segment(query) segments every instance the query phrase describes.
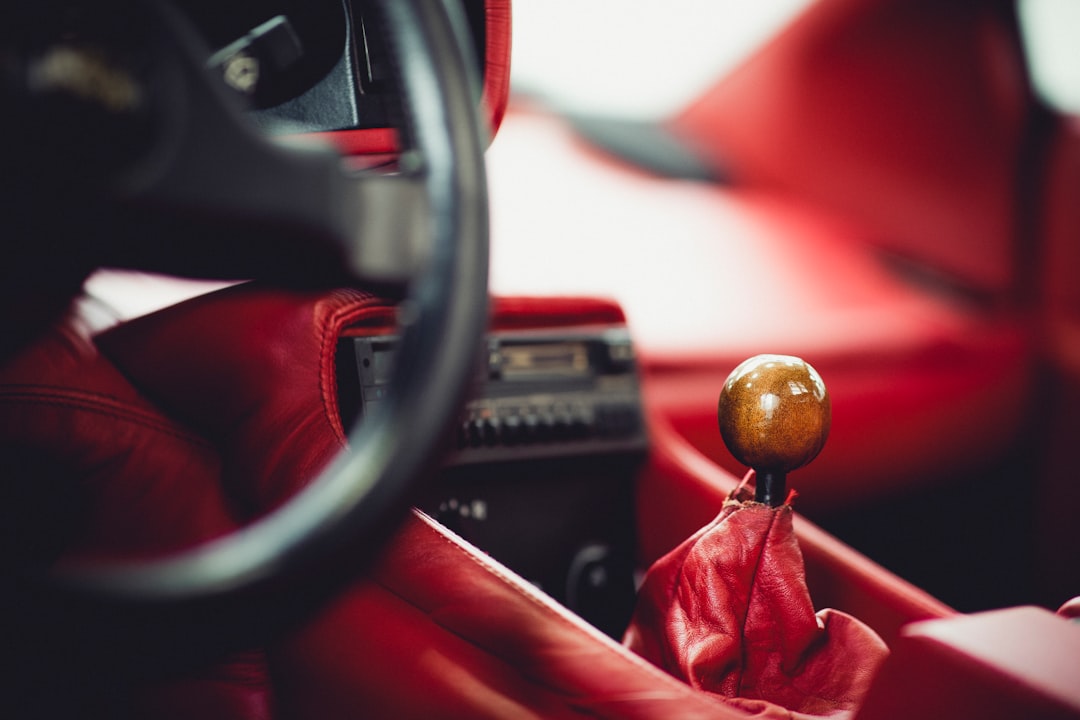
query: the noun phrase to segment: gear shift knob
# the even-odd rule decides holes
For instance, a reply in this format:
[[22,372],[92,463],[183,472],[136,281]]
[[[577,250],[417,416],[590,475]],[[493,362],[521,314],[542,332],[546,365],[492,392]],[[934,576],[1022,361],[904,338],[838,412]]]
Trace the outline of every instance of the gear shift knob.
[[721,436],[736,460],[754,469],[757,477],[756,501],[775,506],[784,502],[786,474],[808,463],[816,457],[826,441],[831,421],[829,395],[818,373],[807,363],[798,357],[779,355],[759,355],[744,361],[729,376],[720,395],[718,406],[718,417]]

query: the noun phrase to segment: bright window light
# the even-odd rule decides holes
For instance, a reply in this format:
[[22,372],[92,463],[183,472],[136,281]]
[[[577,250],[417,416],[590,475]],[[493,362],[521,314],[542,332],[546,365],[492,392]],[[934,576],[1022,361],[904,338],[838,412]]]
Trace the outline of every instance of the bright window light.
[[1036,90],[1043,99],[1057,110],[1080,115],[1080,3],[1076,0],[1023,0],[1019,5],[1019,11],[1029,65]]
[[599,0],[529,0],[513,3],[513,81],[515,92],[534,95],[563,111],[637,119],[657,119],[674,113],[775,34],[812,0]]

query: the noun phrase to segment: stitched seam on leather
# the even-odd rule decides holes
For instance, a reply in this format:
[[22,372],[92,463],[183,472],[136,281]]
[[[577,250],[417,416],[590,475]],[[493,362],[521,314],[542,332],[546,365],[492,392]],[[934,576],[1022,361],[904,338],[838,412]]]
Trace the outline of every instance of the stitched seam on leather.
[[319,373],[320,397],[323,408],[324,417],[342,448],[347,446],[347,432],[341,423],[337,405],[336,358],[337,347],[342,328],[349,323],[361,317],[379,301],[375,296],[356,291],[340,290],[331,294],[342,304],[323,318],[319,332],[321,340],[320,346]]
[[124,405],[126,401],[115,395],[108,393],[76,389],[69,386],[46,383],[20,382],[14,382],[0,384],[0,392],[18,391],[22,389],[29,391],[39,391],[45,394],[49,394],[100,399],[103,402]]
[[[532,675],[520,672],[514,662],[488,647],[456,631],[435,619],[430,611],[412,601],[380,581],[376,581],[387,593],[426,616],[430,621],[443,630],[501,663],[512,670],[517,671],[522,680],[564,700],[571,709],[593,717],[610,717],[601,711],[581,704],[581,700],[596,698],[591,695],[584,698],[570,694],[555,687]],[[662,672],[657,673],[657,668],[645,661],[642,667],[667,684],[674,683],[681,695],[685,695],[689,688],[676,679]],[[690,694],[694,702],[699,702],[713,710],[718,703],[707,696]],[[608,703],[624,702],[628,696],[624,694],[613,695],[603,697],[603,702]],[[629,652],[625,657],[638,664],[639,657]],[[574,624],[575,629],[581,630]]]
[[72,409],[92,413],[135,424],[188,442],[206,447],[211,447],[210,443],[198,435],[188,432],[177,426],[157,418],[151,414],[122,404],[117,400],[108,396],[62,390],[46,386],[8,386],[19,389],[8,389],[0,388],[0,404],[45,406]]
[[[521,586],[521,580],[503,569],[487,558],[474,555],[455,540],[449,530],[441,531],[432,528],[442,542],[447,544],[473,564],[502,581],[520,596],[554,616],[560,623],[597,640],[605,652],[632,663],[650,674],[657,680],[672,687],[683,696],[690,697],[708,707],[728,707],[718,700],[707,696],[689,692],[689,686],[630,651],[622,652],[612,639],[586,624],[579,624],[563,614],[571,612],[556,604],[549,604],[534,595],[533,591]],[[425,613],[435,624],[466,642],[514,667],[510,660],[471,639],[461,635],[432,617],[431,612],[402,597],[401,599]],[[544,687],[549,687],[538,679],[528,676],[529,681]],[[376,581],[395,596],[401,596],[381,581]],[[424,515],[420,515],[419,519],[426,524],[435,522]],[[552,689],[553,693],[569,697]]]
[[750,604],[752,600],[753,590],[765,551],[765,547],[772,532],[777,516],[777,511],[772,511],[768,526],[759,546],[757,556],[750,578],[747,601],[740,627],[739,641],[740,645],[740,663],[736,694],[737,698],[742,696],[742,684],[745,673],[746,660],[748,654],[745,639],[745,632],[749,614]]

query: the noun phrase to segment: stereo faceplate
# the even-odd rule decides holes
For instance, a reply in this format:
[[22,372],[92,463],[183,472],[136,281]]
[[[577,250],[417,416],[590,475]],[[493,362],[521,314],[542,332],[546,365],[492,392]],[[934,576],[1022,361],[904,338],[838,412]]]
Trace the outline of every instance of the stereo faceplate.
[[[447,459],[447,465],[526,460],[604,453],[641,452],[647,447],[636,364],[630,336],[624,327],[497,332],[488,335],[486,357],[480,368],[470,400],[466,403],[457,432],[456,448]],[[364,418],[377,411],[386,394],[393,368],[397,339],[392,336],[346,338],[342,347],[342,371],[349,367],[357,380],[353,398],[346,401]]]

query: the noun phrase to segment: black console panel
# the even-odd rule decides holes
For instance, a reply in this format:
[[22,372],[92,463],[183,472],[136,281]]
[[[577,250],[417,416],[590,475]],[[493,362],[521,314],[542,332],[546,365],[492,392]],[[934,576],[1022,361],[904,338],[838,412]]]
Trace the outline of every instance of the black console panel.
[[635,597],[635,550],[633,490],[638,457],[591,456],[572,459],[555,459],[526,463],[507,463],[448,467],[435,485],[428,488],[418,503],[420,507],[469,541],[509,567],[603,631],[618,638],[626,627]]
[[[478,372],[474,391],[462,413],[454,449],[437,481],[418,502],[421,508],[606,632],[618,637],[628,620],[634,597],[634,484],[637,468],[648,448],[632,341],[623,326],[570,329],[493,332],[488,336],[486,358]],[[378,411],[389,385],[397,342],[391,335],[343,339],[338,359],[343,408],[363,417]]]

